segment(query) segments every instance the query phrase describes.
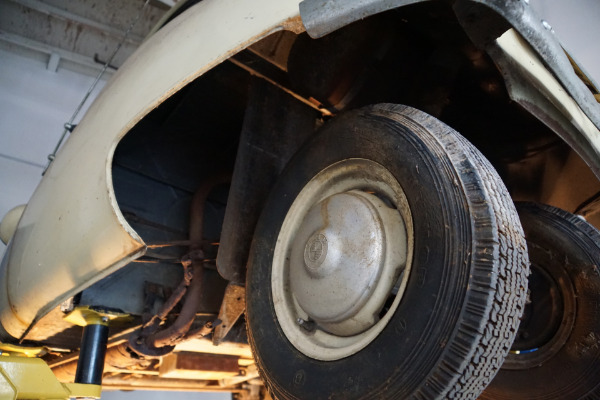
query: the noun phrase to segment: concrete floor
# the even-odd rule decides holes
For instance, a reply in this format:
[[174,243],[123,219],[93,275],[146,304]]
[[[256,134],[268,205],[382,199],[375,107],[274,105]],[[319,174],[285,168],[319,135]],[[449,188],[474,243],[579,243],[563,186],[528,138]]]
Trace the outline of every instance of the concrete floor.
[[231,393],[202,393],[180,392],[162,392],[140,391],[107,391],[102,394],[102,400],[166,400],[164,399],[173,400],[231,400]]

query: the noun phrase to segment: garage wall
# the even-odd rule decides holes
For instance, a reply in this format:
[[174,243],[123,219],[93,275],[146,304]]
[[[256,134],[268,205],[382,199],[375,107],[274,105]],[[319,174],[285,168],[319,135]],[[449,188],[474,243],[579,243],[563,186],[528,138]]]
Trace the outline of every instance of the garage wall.
[[600,36],[600,2],[596,0],[573,0],[569,1],[559,0],[531,0],[530,4],[543,19],[549,22],[562,44],[592,78],[600,85],[600,54],[598,40]]
[[[47,161],[48,154],[52,152],[62,133],[64,123],[68,121],[95,78],[59,68],[56,72],[48,70],[45,60],[28,57],[0,48],[0,219],[13,207],[27,202],[39,182]],[[91,97],[95,97],[106,81],[101,80]],[[4,253],[5,246],[0,242],[0,255]]]

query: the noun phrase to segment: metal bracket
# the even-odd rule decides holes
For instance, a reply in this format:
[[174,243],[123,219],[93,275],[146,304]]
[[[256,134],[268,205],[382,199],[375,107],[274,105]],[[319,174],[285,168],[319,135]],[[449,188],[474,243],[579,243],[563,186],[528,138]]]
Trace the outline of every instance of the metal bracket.
[[226,289],[223,301],[218,318],[221,322],[216,327],[213,336],[213,345],[219,345],[224,338],[229,332],[233,326],[244,312],[246,307],[245,296],[246,291],[245,287],[231,283],[229,283]]
[[48,353],[47,348],[43,347],[30,347],[17,345],[6,343],[0,343],[0,355],[7,355],[27,357],[39,357],[43,356]]
[[109,322],[124,321],[132,318],[129,314],[121,312],[120,310],[106,309],[98,307],[88,306],[80,306],[75,308],[64,317],[65,320],[75,325],[84,327],[93,324],[105,325],[107,326]]

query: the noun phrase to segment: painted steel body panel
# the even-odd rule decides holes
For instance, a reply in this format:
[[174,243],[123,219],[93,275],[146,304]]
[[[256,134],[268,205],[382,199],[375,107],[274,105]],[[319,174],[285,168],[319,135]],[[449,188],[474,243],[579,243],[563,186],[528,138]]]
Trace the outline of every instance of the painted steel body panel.
[[183,86],[235,53],[271,33],[280,29],[303,30],[298,15],[298,0],[255,0],[251,2],[236,0],[205,0],[191,8],[144,43],[119,70],[101,93],[64,146],[40,183],[26,209],[0,269],[0,322],[7,333],[16,338],[22,337],[37,320],[66,299],[118,269],[145,252],[145,244],[126,222],[116,203],[111,180],[112,157],[119,140],[150,111]]
[[593,172],[600,177],[600,131],[588,117],[581,107],[567,92],[558,80],[544,65],[541,59],[516,30],[510,29],[495,41],[494,45],[489,47],[489,53],[498,65],[504,78],[510,97],[531,113],[536,116],[574,149],[588,164]]

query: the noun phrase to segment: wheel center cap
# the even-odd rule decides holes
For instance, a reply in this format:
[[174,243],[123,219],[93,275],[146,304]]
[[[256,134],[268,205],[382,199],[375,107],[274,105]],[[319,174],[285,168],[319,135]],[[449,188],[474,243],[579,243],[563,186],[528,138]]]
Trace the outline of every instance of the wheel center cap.
[[[386,206],[384,202],[375,195],[356,190],[329,196],[310,208],[297,231],[290,257],[290,286],[296,300],[303,310],[324,329],[341,334],[354,334],[364,330],[376,322],[378,312],[394,282],[388,281],[381,284],[380,279],[386,264],[386,222],[398,226],[402,225],[398,212]],[[373,294],[379,291],[383,292],[376,301],[371,301]],[[361,312],[365,316],[358,317]]]

